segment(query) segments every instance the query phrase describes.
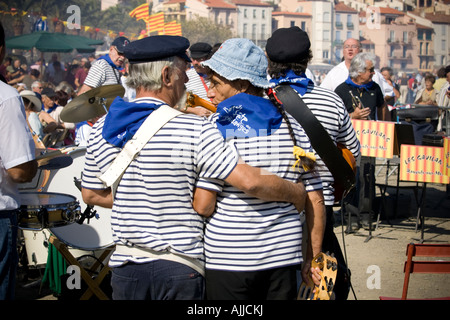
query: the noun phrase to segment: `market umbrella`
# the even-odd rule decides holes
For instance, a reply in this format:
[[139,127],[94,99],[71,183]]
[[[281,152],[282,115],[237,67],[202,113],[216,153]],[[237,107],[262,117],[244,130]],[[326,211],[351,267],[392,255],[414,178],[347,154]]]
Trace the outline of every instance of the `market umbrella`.
[[99,45],[103,44],[103,41],[90,39],[85,37],[60,33],[52,33],[44,31],[41,31],[13,37],[6,39],[6,47],[12,49],[30,50],[35,48],[42,52],[69,52],[76,50],[80,53],[88,53],[96,51],[93,45]]

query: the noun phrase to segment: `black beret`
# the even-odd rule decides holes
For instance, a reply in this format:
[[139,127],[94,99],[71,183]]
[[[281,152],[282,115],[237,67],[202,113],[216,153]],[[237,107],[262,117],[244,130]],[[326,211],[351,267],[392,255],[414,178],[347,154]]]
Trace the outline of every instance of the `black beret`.
[[207,43],[201,42],[200,42],[193,44],[190,48],[190,55],[193,59],[197,59],[207,57],[211,53],[212,47],[212,46]]
[[299,27],[295,26],[288,28],[281,28],[274,31],[271,37],[267,40],[266,49],[267,54],[270,60],[275,62],[286,63],[298,62],[306,57],[309,52],[311,44],[307,33],[302,30]]
[[159,36],[151,36],[138,40],[132,42],[124,48],[124,56],[128,59],[130,64],[132,64],[162,60],[166,58],[177,56],[191,63],[191,59],[187,56],[186,51],[189,47],[190,44],[188,39],[184,37],[178,36],[161,35]]

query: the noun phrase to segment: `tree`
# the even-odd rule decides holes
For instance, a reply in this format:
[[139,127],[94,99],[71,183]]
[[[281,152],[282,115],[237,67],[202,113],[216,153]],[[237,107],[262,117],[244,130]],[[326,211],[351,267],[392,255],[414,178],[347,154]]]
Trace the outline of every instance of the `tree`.
[[198,42],[204,42],[208,43],[212,45],[223,42],[233,36],[232,31],[227,27],[217,25],[212,21],[206,18],[202,17],[196,18],[198,19],[181,22],[183,36],[189,39],[192,44]]

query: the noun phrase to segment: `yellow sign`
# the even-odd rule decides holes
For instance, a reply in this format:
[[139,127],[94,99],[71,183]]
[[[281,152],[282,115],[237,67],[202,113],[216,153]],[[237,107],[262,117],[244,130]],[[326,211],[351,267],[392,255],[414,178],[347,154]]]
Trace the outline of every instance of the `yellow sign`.
[[353,119],[352,122],[361,146],[361,156],[388,158],[393,158],[394,143],[395,127],[395,123],[393,122],[378,121],[362,120]]
[[400,160],[400,180],[408,181],[439,183],[449,184],[449,177],[444,174],[444,149],[440,147],[420,146],[414,145],[401,145]]
[[450,176],[450,138],[448,137],[444,137],[443,141],[444,155],[444,175],[449,176]]

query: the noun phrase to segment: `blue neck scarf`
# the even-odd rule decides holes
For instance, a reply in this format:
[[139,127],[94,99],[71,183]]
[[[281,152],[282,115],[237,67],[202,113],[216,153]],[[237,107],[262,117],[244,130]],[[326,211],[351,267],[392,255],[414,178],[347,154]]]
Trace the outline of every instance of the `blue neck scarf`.
[[225,100],[218,105],[216,113],[218,114],[216,125],[219,130],[225,139],[236,138],[247,138],[259,136],[266,136],[270,135],[278,129],[282,122],[282,116],[270,100],[260,97],[244,93],[240,93]]
[[48,113],[49,114],[55,110],[58,106],[55,102],[52,107],[51,107],[47,110],[46,111],[44,105],[42,105],[42,110]]
[[275,84],[275,86],[279,85],[281,83],[290,83],[290,86],[295,90],[302,96],[307,92],[308,86],[309,84],[314,85],[314,82],[310,79],[306,77],[305,73],[303,73],[299,75],[295,74],[295,72],[291,70],[287,71],[286,76],[273,79],[270,80],[271,83]]
[[369,81],[371,82],[365,84],[359,85],[355,83],[351,80],[350,75],[345,82],[346,83],[351,86],[359,89],[363,89],[367,91],[372,87],[373,83],[373,81]]
[[104,139],[110,143],[120,148],[121,148],[125,145],[127,141],[131,139],[149,115],[155,110],[164,104],[162,101],[154,99],[149,99],[142,103],[128,102],[117,96],[110,106],[108,113],[105,118],[102,134]]
[[115,69],[120,71],[124,69],[121,67],[116,66],[113,62],[109,56],[109,54],[105,54],[107,55],[104,55],[98,58],[98,60],[102,60],[102,59],[106,61],[109,65]]

